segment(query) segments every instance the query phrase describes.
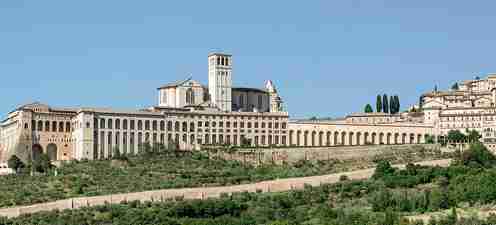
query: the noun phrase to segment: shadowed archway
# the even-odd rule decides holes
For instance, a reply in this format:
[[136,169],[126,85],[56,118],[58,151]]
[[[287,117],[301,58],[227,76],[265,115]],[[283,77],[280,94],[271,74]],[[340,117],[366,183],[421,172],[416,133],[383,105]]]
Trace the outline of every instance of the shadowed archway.
[[36,144],[32,146],[32,160],[37,160],[43,152],[43,149],[41,145],[37,144]]
[[49,158],[51,161],[55,161],[57,160],[58,152],[57,145],[53,143],[51,143],[47,145],[47,154]]

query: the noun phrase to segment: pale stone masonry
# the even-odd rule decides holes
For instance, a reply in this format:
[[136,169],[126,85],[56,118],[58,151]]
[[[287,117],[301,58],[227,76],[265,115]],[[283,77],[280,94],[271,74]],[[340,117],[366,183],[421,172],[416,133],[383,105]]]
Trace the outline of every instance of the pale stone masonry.
[[5,161],[14,154],[26,161],[42,153],[47,153],[52,160],[91,159],[101,159],[110,158],[115,150],[131,154],[138,152],[143,143],[171,145],[178,145],[182,149],[197,149],[204,145],[294,146],[310,147],[352,145],[383,145],[425,143],[428,136],[443,137],[451,130],[475,129],[484,134],[482,140],[488,146],[496,150],[496,75],[490,75],[485,79],[478,79],[462,82],[457,90],[443,91],[434,90],[421,96],[418,108],[420,112],[392,114],[378,113],[353,113],[344,118],[325,121],[301,120],[290,120],[284,106],[284,102],[273,81],[267,80],[262,88],[244,87],[233,86],[234,66],[232,54],[214,53],[208,56],[208,85],[204,85],[194,79],[189,78],[158,87],[158,104],[152,107],[136,110],[120,110],[108,108],[92,108],[80,107],[76,108],[56,107],[37,102],[20,106],[8,114],[7,118],[0,122],[0,163]]

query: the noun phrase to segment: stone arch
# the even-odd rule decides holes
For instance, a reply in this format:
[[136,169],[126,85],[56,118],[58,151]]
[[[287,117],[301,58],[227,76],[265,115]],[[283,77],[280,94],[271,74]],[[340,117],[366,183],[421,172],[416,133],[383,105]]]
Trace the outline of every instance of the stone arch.
[[190,132],[195,132],[195,123],[194,122],[190,122],[189,128],[190,130]]
[[377,141],[377,135],[374,131],[371,136],[371,144],[374,144],[375,145]]
[[340,132],[336,131],[334,132],[333,143],[334,146],[340,145],[338,143],[338,139],[339,133]]
[[204,142],[205,144],[209,144],[210,143],[210,139],[209,134],[205,134],[204,138]]
[[181,131],[180,130],[180,124],[177,120],[175,123],[174,131],[177,132]]
[[421,134],[417,134],[416,144],[417,142],[417,144],[421,144],[422,143],[421,139],[422,141],[422,135]]
[[37,160],[43,152],[43,149],[41,145],[39,144],[34,144],[32,147],[32,158],[33,160]]
[[102,118],[100,120],[100,127],[98,128],[102,129],[105,129],[105,120],[106,119]]
[[407,134],[405,133],[403,133],[402,136],[401,144],[406,144],[406,142]]
[[409,139],[409,144],[414,144],[415,142],[415,134],[413,133],[411,133]]
[[46,149],[47,153],[48,156],[51,161],[55,161],[58,160],[58,152],[57,145],[53,143],[49,143],[51,144],[48,144]]
[[362,145],[361,139],[362,133],[361,132],[357,132],[356,135],[356,145]]
[[329,130],[326,134],[326,146],[330,146],[331,144],[331,133]]
[[316,133],[317,135],[316,131],[312,131],[311,138],[311,146],[316,146]]
[[381,132],[379,135],[379,140],[378,144],[383,145],[384,143],[384,133]]
[[108,119],[107,124],[108,122],[107,128],[109,129],[113,129],[113,126],[112,119]]
[[386,144],[389,145],[391,144],[391,140],[392,134],[391,133],[387,133],[386,138]]
[[37,124],[37,130],[39,131],[43,131],[43,122],[42,121],[38,121]]
[[195,136],[196,135],[192,134],[190,136],[190,144],[193,145],[195,144]]
[[299,130],[297,131],[296,142],[297,146],[301,146],[301,137],[302,133],[301,130]]
[[349,132],[348,135],[348,143],[349,141],[348,145],[355,145],[353,144],[354,136],[354,132]]
[[399,138],[400,134],[399,133],[395,133],[394,136],[394,144],[399,144]]
[[341,141],[340,145],[345,145],[346,139],[346,133],[344,130],[341,134]]
[[308,134],[309,132],[308,131],[304,131],[304,146],[308,146]]
[[165,121],[160,121],[160,131],[165,131]]
[[155,120],[153,120],[152,123],[152,129],[153,131],[157,131],[158,129],[158,122]]
[[57,132],[57,122],[56,121],[52,121],[52,132]]
[[182,130],[183,132],[187,132],[187,128],[188,130],[187,126],[188,126],[187,122],[183,121],[185,122],[182,122]]
[[323,143],[324,139],[323,141],[324,136],[324,132],[322,131],[319,132],[319,138],[318,136],[319,141],[318,144],[319,146],[323,146],[324,144]]
[[64,122],[60,121],[58,127],[58,131],[60,132],[64,132]]
[[49,132],[50,130],[50,122],[49,121],[45,121],[45,132]]
[[369,137],[370,136],[368,132],[365,132],[364,135],[364,144],[366,145],[370,144]]

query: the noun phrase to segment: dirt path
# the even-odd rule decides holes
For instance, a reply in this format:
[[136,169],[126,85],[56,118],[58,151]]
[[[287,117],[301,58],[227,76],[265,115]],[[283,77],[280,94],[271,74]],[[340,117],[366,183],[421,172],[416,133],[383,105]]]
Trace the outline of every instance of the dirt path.
[[[215,187],[197,188],[169,189],[151,191],[91,197],[74,198],[39,204],[0,209],[0,216],[11,217],[16,217],[22,214],[33,213],[44,211],[72,209],[108,204],[117,204],[126,201],[163,201],[177,198],[186,199],[196,199],[217,198],[224,193],[228,194],[238,192],[280,192],[297,189],[302,189],[306,185],[318,186],[322,184],[330,184],[339,182],[340,177],[344,175],[353,180],[368,179],[373,175],[375,168],[352,171],[319,176],[280,179],[249,184],[241,185]],[[415,163],[420,165],[439,166],[448,166],[451,160],[449,159],[444,159],[440,160],[434,160]],[[406,165],[393,165],[398,168],[404,168]]]

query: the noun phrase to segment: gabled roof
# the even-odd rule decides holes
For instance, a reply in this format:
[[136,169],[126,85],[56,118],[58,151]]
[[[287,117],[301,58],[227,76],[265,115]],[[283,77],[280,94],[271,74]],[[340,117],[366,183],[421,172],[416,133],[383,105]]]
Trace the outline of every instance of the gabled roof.
[[178,81],[172,83],[166,84],[158,88],[158,90],[167,88],[176,87],[180,86],[189,81],[192,80],[192,77],[190,77],[184,80]]

